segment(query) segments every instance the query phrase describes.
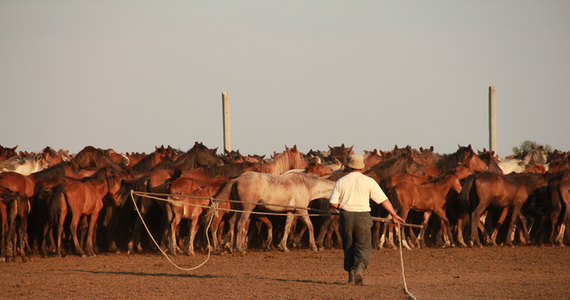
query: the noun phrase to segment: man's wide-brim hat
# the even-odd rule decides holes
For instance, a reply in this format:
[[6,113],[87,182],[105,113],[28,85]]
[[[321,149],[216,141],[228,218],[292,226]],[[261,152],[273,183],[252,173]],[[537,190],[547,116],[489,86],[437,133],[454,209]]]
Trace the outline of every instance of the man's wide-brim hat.
[[350,168],[355,169],[362,169],[365,167],[364,160],[364,156],[360,154],[353,154],[350,158],[348,165]]

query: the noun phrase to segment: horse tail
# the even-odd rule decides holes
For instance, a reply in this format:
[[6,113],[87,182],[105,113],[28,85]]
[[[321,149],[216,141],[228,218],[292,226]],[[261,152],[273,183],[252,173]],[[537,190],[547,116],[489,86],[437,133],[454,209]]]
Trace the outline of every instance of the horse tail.
[[[233,187],[237,180],[233,179],[226,183],[224,187],[220,190],[215,198],[215,200],[230,200],[230,197],[232,193]],[[212,204],[206,211],[204,214],[204,219],[203,217],[204,222],[208,223],[213,214],[215,214],[217,210]]]
[[56,224],[62,210],[67,210],[66,197],[66,188],[62,185],[57,185],[53,187],[53,193],[51,197],[50,205],[49,210],[49,224]]
[[388,189],[387,194],[387,196],[394,209],[398,214],[399,211],[401,215],[401,213],[403,209],[402,208],[401,202],[398,195],[396,186],[393,187]]
[[465,213],[469,212],[470,202],[471,204],[470,197],[470,193],[473,186],[473,184],[476,178],[476,174],[472,174],[465,178],[461,191],[458,197],[459,197],[459,206],[460,212]]

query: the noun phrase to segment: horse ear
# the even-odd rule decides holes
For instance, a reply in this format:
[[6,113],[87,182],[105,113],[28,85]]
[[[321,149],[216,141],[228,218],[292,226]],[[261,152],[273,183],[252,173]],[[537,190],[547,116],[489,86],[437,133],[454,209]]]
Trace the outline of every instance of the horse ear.
[[329,150],[332,150],[332,147],[329,145],[328,144]]

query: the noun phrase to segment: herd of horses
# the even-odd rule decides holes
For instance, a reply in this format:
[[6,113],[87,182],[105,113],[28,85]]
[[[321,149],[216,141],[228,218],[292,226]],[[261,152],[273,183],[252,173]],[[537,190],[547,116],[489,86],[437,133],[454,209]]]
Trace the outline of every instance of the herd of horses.
[[[315,251],[340,245],[338,213],[327,204],[335,182],[347,173],[346,165],[354,148],[343,145],[301,154],[295,145],[271,156],[243,155],[236,150],[217,155],[217,151],[197,142],[186,152],[162,146],[151,153],[122,153],[88,146],[76,154],[47,147],[39,153],[17,152],[17,147],[0,147],[0,209],[1,233],[0,258],[12,262],[18,254],[26,262],[31,255],[67,256],[70,251],[82,256],[92,256],[104,251],[133,253],[162,247],[174,255],[179,251],[193,256],[196,247],[221,253],[225,251],[245,253],[250,248],[275,249],[274,234],[279,240],[277,247],[282,251],[306,245]],[[566,226],[570,219],[570,154],[562,151],[546,152],[542,147],[500,160],[492,151],[474,151],[470,145],[450,154],[435,153],[433,147],[416,149],[409,146],[386,151],[365,151],[365,174],[378,182],[399,214],[409,223],[421,224],[421,229],[396,226],[389,222],[375,221],[373,233],[373,247],[395,247],[394,236],[400,237],[405,248],[472,246],[492,245],[537,244],[563,245],[570,241]],[[372,216],[384,218],[388,215],[382,206],[372,202]],[[143,227],[158,241],[156,247]]]

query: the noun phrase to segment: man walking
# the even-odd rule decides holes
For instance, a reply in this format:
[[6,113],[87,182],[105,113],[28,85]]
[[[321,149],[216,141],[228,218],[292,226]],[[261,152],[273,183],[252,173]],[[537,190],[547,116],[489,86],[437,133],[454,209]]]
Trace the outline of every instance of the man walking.
[[363,285],[363,272],[369,264],[372,250],[371,235],[372,220],[370,214],[370,199],[383,206],[392,216],[394,221],[404,223],[403,219],[397,215],[393,207],[384,193],[375,180],[361,173],[364,166],[364,156],[359,154],[355,154],[351,156],[348,166],[352,171],[338,180],[335,184],[329,200],[330,205],[340,210],[339,227],[343,245],[344,255],[344,269],[348,271],[349,277],[348,283],[354,283],[358,285]]

